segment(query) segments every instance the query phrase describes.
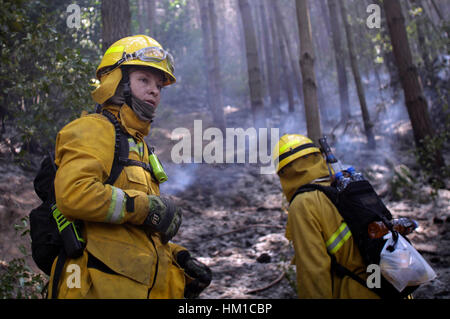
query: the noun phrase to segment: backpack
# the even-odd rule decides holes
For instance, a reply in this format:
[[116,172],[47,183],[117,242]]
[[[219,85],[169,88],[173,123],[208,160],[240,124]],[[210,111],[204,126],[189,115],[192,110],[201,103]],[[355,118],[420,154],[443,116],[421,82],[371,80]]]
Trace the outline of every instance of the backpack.
[[[382,221],[392,233],[395,241],[399,234],[394,230],[391,221],[392,215],[377,194],[370,183],[366,180],[352,181],[344,190],[338,191],[335,185],[329,186],[325,186],[317,184],[310,184],[304,185],[297,190],[291,200],[290,204],[298,194],[317,190],[323,192],[336,207],[342,217],[350,230],[356,244],[366,265],[375,264],[379,265],[380,261],[380,254],[385,244],[386,240],[382,238],[370,238],[368,232],[368,225],[373,222],[378,221]],[[411,294],[419,286],[407,286],[401,293],[381,275],[381,283],[380,288],[368,288],[365,280],[360,277],[337,262],[335,256],[329,252],[331,260],[331,270],[341,277],[349,276],[365,287],[377,293],[380,297],[388,299],[397,298],[404,298]]]
[[[56,299],[57,293],[57,286],[65,261],[67,257],[76,258],[82,255],[85,245],[84,240],[79,236],[80,232],[80,224],[77,220],[70,225],[76,234],[78,240],[75,240],[76,248],[70,248],[66,241],[62,232],[60,232],[61,225],[68,225],[68,221],[64,217],[56,208],[54,181],[58,167],[56,166],[54,153],[51,153],[42,160],[40,168],[34,180],[34,184],[35,192],[42,201],[41,205],[33,209],[29,214],[32,257],[37,266],[46,274],[50,275],[53,262],[59,256],[55,270],[52,297]],[[104,184],[113,185],[119,176],[125,166],[139,166],[150,172],[153,178],[156,180],[151,166],[146,163],[129,159],[129,146],[128,139],[132,136],[122,130],[120,125],[114,115],[107,110],[103,110],[102,114],[115,126],[115,146],[113,163],[110,174]],[[128,207],[128,200],[126,209],[132,211],[133,207]],[[147,145],[149,152],[153,152],[153,148],[151,148]],[[100,113],[100,109],[97,105],[96,113]]]

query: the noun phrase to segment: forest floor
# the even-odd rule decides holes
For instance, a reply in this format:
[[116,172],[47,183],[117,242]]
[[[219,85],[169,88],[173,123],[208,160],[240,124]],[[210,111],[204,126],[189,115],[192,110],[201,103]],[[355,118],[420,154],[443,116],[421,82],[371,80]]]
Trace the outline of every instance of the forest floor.
[[[173,241],[188,248],[197,258],[211,267],[213,274],[213,283],[202,293],[201,298],[273,298],[277,299],[296,298],[296,287],[295,266],[291,265],[293,254],[292,244],[284,237],[287,215],[287,203],[282,194],[277,175],[262,175],[255,164],[170,164],[170,148],[176,143],[170,139],[170,130],[200,116],[195,112],[171,120],[169,128],[156,127],[150,138],[150,142],[155,141],[156,150],[160,153],[170,180],[160,188],[162,193],[170,193],[183,210],[183,224]],[[437,274],[436,279],[420,287],[414,294],[415,298],[450,298],[450,189],[441,189],[433,199],[430,195],[431,188],[423,184],[405,186],[394,191],[411,190],[415,192],[411,199],[393,200],[391,194],[394,190],[391,181],[394,177],[394,169],[401,165],[414,166],[414,157],[407,151],[411,146],[407,139],[411,133],[404,121],[391,124],[395,132],[389,132],[389,137],[377,134],[377,140],[384,146],[388,143],[392,152],[387,157],[386,152],[370,152],[359,146],[344,162],[351,162],[356,169],[361,167],[395,217],[410,217],[419,221],[419,228],[409,237],[416,248],[430,264]],[[0,261],[6,262],[24,256],[19,248],[22,244],[27,252],[31,252],[29,235],[23,236],[16,232],[14,225],[19,223],[40,202],[33,190],[34,173],[25,171],[10,163],[10,156],[5,148],[0,146]],[[230,117],[230,124],[239,125],[238,120],[242,115],[237,112]],[[29,254],[25,259],[34,272],[39,272]],[[406,130],[399,130],[406,125]],[[174,115],[165,114],[168,118]]]

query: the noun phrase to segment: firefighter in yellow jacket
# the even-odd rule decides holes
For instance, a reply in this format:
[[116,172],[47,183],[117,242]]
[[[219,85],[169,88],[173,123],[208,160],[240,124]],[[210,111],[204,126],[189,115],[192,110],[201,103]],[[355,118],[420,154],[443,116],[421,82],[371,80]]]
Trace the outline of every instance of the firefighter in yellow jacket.
[[[331,269],[331,254],[336,257],[337,262],[355,273],[362,278],[367,278],[366,268],[362,258],[349,230],[343,227],[343,219],[334,205],[322,192],[316,190],[297,195],[290,204],[286,232],[286,237],[293,242],[295,253],[294,259],[297,272],[297,286],[299,298],[314,298],[318,299],[333,298],[379,298],[379,296],[348,276],[342,277],[336,275]],[[288,202],[290,202],[298,188],[306,184],[315,183],[330,185],[329,174],[326,163],[319,150],[308,137],[296,134],[283,135],[274,150],[274,161],[283,192]]]
[[[55,161],[58,168],[55,180],[56,206],[68,220],[82,221],[82,236],[86,243],[86,247],[81,257],[67,259],[58,281],[57,298],[179,298],[196,296],[210,283],[211,273],[208,267],[190,256],[186,249],[169,241],[176,235],[181,223],[181,212],[174,202],[159,194],[159,183],[145,167],[149,166],[149,152],[144,139],[149,132],[156,108],[160,102],[161,88],[175,82],[172,56],[155,40],[147,36],[139,35],[124,38],[114,43],[105,53],[96,74],[101,83],[92,94],[95,101],[105,110],[111,113],[120,124],[120,128],[129,135],[129,160],[148,165],[128,165],[124,167],[116,181],[111,185],[105,183],[113,166],[115,143],[115,127],[103,114],[85,115],[65,126],[57,135]],[[48,296],[52,296],[57,259],[53,263]]]

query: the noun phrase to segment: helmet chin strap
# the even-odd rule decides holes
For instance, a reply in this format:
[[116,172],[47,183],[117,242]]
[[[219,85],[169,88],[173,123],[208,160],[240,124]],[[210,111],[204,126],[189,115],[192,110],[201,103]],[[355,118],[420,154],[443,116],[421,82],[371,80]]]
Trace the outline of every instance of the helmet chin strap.
[[132,96],[130,84],[129,72],[127,68],[122,68],[122,81],[124,85],[123,88],[123,93],[125,100],[126,104],[131,108],[132,108]]

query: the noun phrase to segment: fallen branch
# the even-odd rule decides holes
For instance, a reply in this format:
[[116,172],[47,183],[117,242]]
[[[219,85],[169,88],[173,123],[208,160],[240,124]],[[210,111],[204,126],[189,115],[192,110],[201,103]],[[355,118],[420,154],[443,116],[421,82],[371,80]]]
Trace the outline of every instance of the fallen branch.
[[[257,224],[252,224],[254,225],[250,225],[236,229],[223,233],[215,235],[214,236],[213,238],[215,238],[227,235],[233,233],[238,232],[254,227],[258,227],[275,228],[284,229],[284,227],[279,225],[258,224]],[[212,233],[211,235],[213,235]]]
[[273,281],[266,286],[252,290],[247,291],[246,293],[248,294],[252,294],[260,292],[270,288],[278,283],[285,277],[286,273],[287,272],[283,271],[282,274]]

